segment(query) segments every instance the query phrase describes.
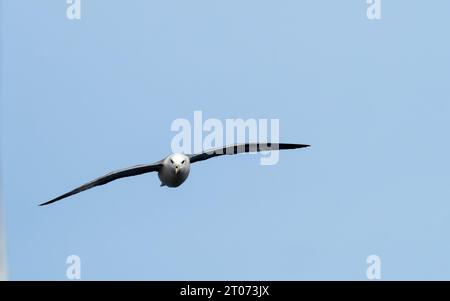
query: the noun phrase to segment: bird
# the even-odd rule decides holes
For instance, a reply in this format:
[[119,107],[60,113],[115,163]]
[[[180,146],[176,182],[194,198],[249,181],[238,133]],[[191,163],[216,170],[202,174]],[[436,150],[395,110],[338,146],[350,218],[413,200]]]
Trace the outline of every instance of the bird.
[[94,187],[106,184],[110,182],[121,178],[139,175],[151,172],[157,172],[162,186],[166,186],[172,188],[178,187],[185,182],[190,172],[190,165],[197,162],[224,155],[233,155],[241,153],[249,153],[265,151],[269,151],[286,150],[310,147],[310,145],[304,144],[278,143],[242,143],[213,149],[197,154],[191,154],[175,153],[168,156],[161,160],[151,164],[145,164],[137,165],[127,168],[111,172],[105,175],[95,179],[49,201],[39,204],[39,206],[45,206]]

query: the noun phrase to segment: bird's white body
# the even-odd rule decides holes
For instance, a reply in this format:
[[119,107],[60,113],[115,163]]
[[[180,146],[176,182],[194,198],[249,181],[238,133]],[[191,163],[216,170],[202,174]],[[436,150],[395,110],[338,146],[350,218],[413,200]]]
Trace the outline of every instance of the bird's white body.
[[189,174],[190,170],[190,161],[189,157],[183,154],[174,154],[165,158],[162,163],[163,167],[159,170],[158,175],[161,182],[161,186],[173,187],[177,187],[181,185],[187,178]]

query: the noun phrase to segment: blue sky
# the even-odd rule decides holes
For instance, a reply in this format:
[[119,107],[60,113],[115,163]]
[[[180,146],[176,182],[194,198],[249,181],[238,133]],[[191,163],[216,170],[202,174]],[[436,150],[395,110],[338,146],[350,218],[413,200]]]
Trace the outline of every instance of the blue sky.
[[[366,17],[366,1],[231,0],[115,1],[98,0],[82,1],[81,21],[69,21],[66,17],[66,1],[2,0],[1,17],[1,168],[7,243],[7,255],[10,279],[66,279],[66,258],[73,253],[81,258],[81,279],[176,280],[366,280],[367,256],[374,254],[381,258],[383,280],[427,280],[450,279],[450,230],[449,142],[450,84],[449,1],[383,1],[381,21],[369,21]],[[277,166],[260,166],[259,156],[245,155],[211,160],[194,165],[187,182],[177,189],[160,188],[156,173],[124,179],[85,192],[45,208],[36,205],[109,171],[136,164],[153,162],[170,153],[171,122],[178,118],[193,119],[193,111],[202,110],[204,118],[279,118],[281,141],[312,144],[310,149],[281,153]]]

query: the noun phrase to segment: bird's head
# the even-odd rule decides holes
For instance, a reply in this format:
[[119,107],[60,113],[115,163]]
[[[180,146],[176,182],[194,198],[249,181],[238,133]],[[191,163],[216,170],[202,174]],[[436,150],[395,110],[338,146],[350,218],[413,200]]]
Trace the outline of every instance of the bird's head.
[[183,154],[174,154],[168,157],[168,163],[173,169],[175,173],[175,175],[177,175],[182,172],[187,171],[188,171],[190,166],[190,162],[189,157]]

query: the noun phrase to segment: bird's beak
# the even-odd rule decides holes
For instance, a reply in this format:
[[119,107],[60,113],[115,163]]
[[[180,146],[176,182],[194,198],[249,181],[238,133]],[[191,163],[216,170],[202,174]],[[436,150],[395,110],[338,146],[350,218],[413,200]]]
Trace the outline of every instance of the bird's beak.
[[175,174],[176,176],[179,172],[179,168],[177,165],[175,168]]

